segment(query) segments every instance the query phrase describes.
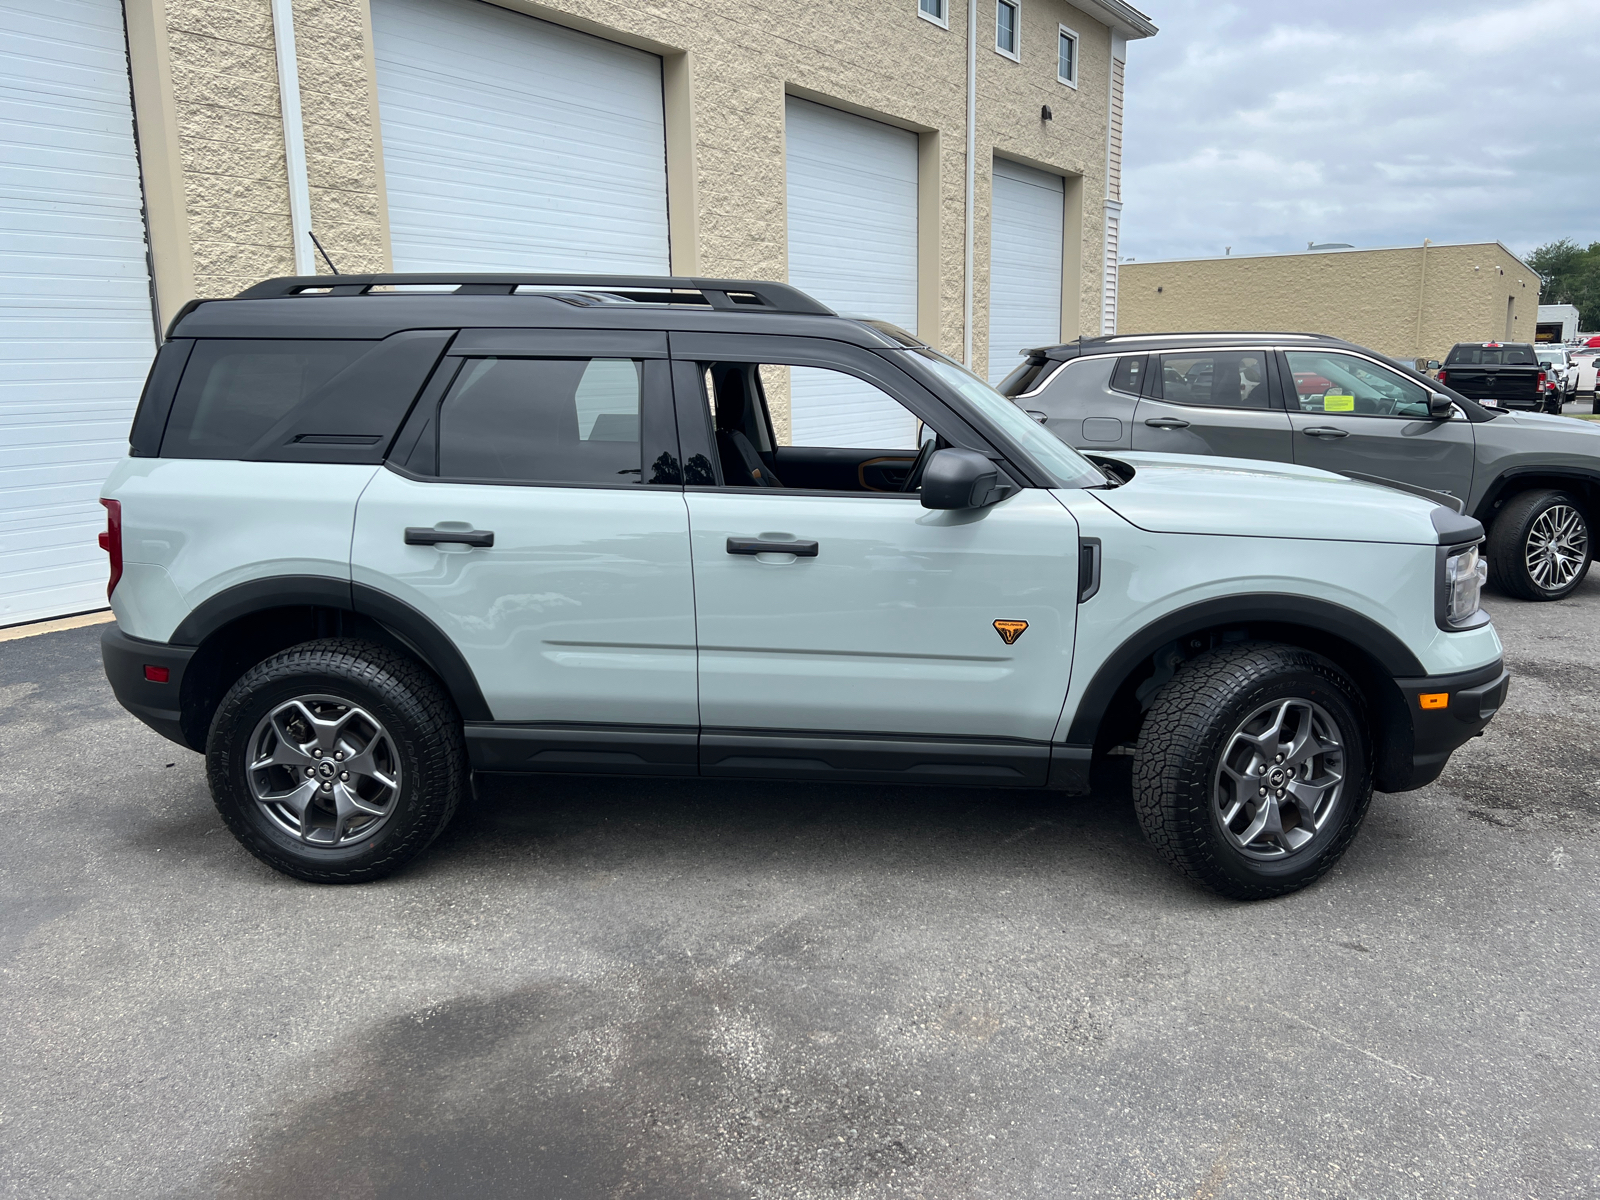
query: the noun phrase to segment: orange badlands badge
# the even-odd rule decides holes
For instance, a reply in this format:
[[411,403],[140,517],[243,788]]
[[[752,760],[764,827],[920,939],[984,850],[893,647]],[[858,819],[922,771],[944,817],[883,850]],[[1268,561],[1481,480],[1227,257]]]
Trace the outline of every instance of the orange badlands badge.
[[993,626],[1007,645],[1013,645],[1029,625],[1025,620],[994,620]]

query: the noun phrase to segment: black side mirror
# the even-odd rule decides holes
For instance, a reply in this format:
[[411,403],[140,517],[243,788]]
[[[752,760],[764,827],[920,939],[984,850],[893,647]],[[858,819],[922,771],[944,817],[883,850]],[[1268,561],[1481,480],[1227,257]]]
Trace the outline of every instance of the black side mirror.
[[1432,419],[1439,420],[1449,419],[1453,409],[1453,401],[1446,395],[1433,391],[1429,396],[1429,414]]
[[975,451],[956,448],[946,448],[937,451],[928,459],[921,482],[920,496],[923,508],[939,510],[958,510],[982,507],[999,499],[998,470],[985,456]]

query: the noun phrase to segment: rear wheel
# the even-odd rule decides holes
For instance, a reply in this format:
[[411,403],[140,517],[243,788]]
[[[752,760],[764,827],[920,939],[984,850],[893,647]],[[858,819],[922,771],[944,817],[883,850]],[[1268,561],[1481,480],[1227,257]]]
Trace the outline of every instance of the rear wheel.
[[361,882],[386,876],[420,853],[447,825],[466,786],[467,769],[459,718],[437,681],[416,662],[381,645],[331,638],[293,647],[253,667],[228,691],[212,723],[207,748],[208,777],[217,809],[238,840],[261,860],[283,873],[314,882]]
[[1491,580],[1507,595],[1531,601],[1554,601],[1571,593],[1582,581],[1589,567],[1591,548],[1588,520],[1573,496],[1561,491],[1542,489],[1521,493],[1507,502],[1495,518],[1488,538],[1487,553]]
[[1291,893],[1317,880],[1337,862],[1355,835],[1371,800],[1372,786],[1366,724],[1360,696],[1348,678],[1327,660],[1300,648],[1249,643],[1222,648],[1185,663],[1157,694],[1140,733],[1134,767],[1134,805],[1145,834],[1164,859],[1183,874],[1222,895],[1239,899],[1260,899]]

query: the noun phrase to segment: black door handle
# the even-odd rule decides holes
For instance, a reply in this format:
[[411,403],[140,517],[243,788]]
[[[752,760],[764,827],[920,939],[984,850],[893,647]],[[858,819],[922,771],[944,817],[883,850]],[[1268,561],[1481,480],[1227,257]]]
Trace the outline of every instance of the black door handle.
[[1190,423],[1188,421],[1172,417],[1161,417],[1144,420],[1144,424],[1150,427],[1164,429],[1180,429],[1189,427]]
[[492,531],[469,530],[465,531],[454,531],[423,527],[406,527],[403,541],[408,545],[435,545],[447,543],[462,544],[473,547],[488,548],[493,547],[495,535]]
[[767,553],[781,553],[790,554],[800,557],[817,557],[819,550],[819,543],[814,540],[802,540],[784,541],[729,537],[726,544],[727,552],[731,554],[752,556]]
[[1341,438],[1349,436],[1348,430],[1331,427],[1312,427],[1302,430],[1306,435],[1321,438]]

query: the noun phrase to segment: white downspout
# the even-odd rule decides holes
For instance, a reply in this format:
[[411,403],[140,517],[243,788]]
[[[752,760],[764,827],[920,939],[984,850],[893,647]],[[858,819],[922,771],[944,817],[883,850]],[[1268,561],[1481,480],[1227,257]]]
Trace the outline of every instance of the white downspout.
[[311,230],[309,190],[292,8],[292,0],[271,0],[282,121],[284,130],[289,203],[294,255],[294,270],[297,275],[313,275],[317,273]]
[[977,5],[981,0],[967,0],[967,47],[968,53],[967,74],[964,281],[964,346],[963,361],[968,369],[987,377],[987,372],[977,372],[973,364],[974,267],[975,228],[974,221],[976,134],[976,61]]

